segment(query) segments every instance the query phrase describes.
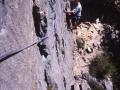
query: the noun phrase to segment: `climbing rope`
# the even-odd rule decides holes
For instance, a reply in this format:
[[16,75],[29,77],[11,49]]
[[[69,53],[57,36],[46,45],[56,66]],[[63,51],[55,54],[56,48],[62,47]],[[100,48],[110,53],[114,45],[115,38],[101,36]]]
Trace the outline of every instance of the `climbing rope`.
[[15,50],[9,52],[2,55],[0,55],[0,61],[2,61],[20,52],[36,44],[40,43],[52,35],[56,30],[55,27],[54,29],[50,34],[46,36],[41,39],[36,40],[33,42],[27,45],[22,48]]

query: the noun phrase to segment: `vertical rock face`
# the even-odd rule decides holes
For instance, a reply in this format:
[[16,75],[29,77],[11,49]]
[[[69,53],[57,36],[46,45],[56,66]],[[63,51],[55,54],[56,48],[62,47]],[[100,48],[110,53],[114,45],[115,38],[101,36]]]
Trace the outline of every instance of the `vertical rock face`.
[[[32,1],[30,0],[25,0],[27,1],[21,0],[1,0],[0,3],[0,42],[0,54],[2,54],[18,49],[35,40],[36,38],[33,21],[32,10]],[[35,87],[34,86],[33,84],[35,83],[34,77],[34,74],[35,70],[33,70],[34,63],[36,59],[36,53],[37,47],[35,46],[32,47],[27,49],[22,52],[18,53],[17,55],[11,56],[11,57],[0,62],[0,90],[18,90],[16,89],[23,90],[28,90]]]
[[[72,54],[72,43],[71,32],[68,32],[66,28],[65,27],[65,19],[63,11],[64,7],[64,3],[62,0],[56,1],[55,0],[43,1],[36,0],[35,2],[38,7],[41,11],[40,12],[42,11],[46,13],[45,16],[47,20],[47,21],[42,20],[47,24],[47,28],[46,32],[41,36],[52,34],[50,33],[56,30],[53,34],[42,43],[39,46],[41,55],[38,55],[37,68],[37,79],[39,83],[38,85],[38,89],[43,90],[48,90],[46,89],[55,90],[70,90],[70,78],[72,66],[71,64]],[[41,28],[40,31],[41,32],[45,30],[45,28]],[[40,26],[42,26],[42,23],[40,23]],[[44,47],[42,50],[41,47]]]
[[[70,77],[72,69],[72,45],[71,32],[68,32],[65,26],[65,16],[63,12],[64,4],[63,0],[43,0],[45,1],[37,0],[13,0],[1,0],[0,3],[0,54],[2,54],[21,48],[37,39],[37,38],[41,39],[45,36],[49,36],[49,38],[48,38],[41,43],[38,44],[28,48],[23,51],[16,54],[8,58],[4,59],[0,62],[0,90],[70,90]],[[41,13],[44,12],[44,19],[42,19]]]

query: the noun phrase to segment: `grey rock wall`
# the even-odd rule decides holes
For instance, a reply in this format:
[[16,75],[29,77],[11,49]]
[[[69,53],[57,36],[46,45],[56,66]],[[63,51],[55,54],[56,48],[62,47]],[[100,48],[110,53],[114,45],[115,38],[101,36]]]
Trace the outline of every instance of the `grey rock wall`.
[[[1,0],[0,3],[0,51],[0,55],[20,48],[30,43],[39,38],[40,39],[48,35],[52,32],[51,36],[42,42],[27,49],[8,58],[4,59],[0,62],[0,90],[70,90],[70,82],[72,70],[72,41],[71,32],[67,31],[67,29],[65,25],[65,15],[63,12],[64,4],[63,0],[43,0],[45,1],[39,0],[13,0]],[[44,10],[44,18],[42,22],[41,17],[42,17],[40,13],[40,12]],[[57,31],[53,32],[53,30]]]
[[[12,51],[10,50],[15,50],[22,47],[36,39],[35,31],[34,29],[32,11],[32,1],[30,0],[25,0],[27,1],[21,0],[1,0],[0,3],[0,42],[0,54],[2,54]],[[35,81],[34,76],[35,78],[33,71],[36,72],[33,67],[35,67],[34,64],[34,63],[36,59],[37,47],[35,46],[32,47],[27,49],[11,57],[0,62],[0,90],[29,90],[35,87]]]

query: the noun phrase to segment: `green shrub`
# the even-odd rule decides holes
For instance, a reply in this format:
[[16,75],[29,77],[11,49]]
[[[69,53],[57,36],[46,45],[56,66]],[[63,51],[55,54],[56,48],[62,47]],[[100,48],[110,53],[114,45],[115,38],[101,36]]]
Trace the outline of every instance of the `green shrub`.
[[96,58],[94,58],[94,59],[91,63],[89,67],[89,71],[91,75],[97,77],[98,78],[102,78],[100,79],[106,78],[103,76],[108,75],[112,75],[115,71],[116,73],[116,70],[114,66],[110,63],[110,58],[108,54],[104,54],[96,56]]
[[82,38],[78,38],[77,40],[76,38],[77,47],[80,48],[84,49],[85,42]]
[[102,86],[98,84],[99,83],[92,80],[90,81],[88,81],[89,86],[90,84],[91,90],[105,90]]
[[114,90],[119,90],[120,86],[120,75],[117,71],[116,73],[114,73],[112,77],[113,85]]

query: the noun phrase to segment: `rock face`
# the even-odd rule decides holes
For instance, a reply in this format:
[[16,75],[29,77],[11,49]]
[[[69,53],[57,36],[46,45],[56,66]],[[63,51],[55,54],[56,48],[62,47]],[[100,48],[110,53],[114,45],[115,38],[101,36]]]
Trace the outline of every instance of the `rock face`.
[[113,90],[113,84],[109,79],[108,81],[104,81],[104,84],[106,88],[106,90]]
[[[65,15],[63,12],[64,4],[63,0],[31,0],[14,0],[16,1],[10,0],[1,0],[0,3],[0,54],[2,54],[21,48],[26,45],[32,42],[38,38],[40,39],[44,37],[45,36],[50,35],[50,37],[43,41],[43,42],[28,48],[23,51],[16,54],[8,58],[1,60],[0,65],[0,90],[70,90],[70,77],[72,70],[72,45],[71,32],[68,32],[66,27],[65,24]],[[41,12],[43,12],[44,16],[41,15]],[[56,30],[55,32],[53,31]],[[53,32],[52,34],[50,33]]]

